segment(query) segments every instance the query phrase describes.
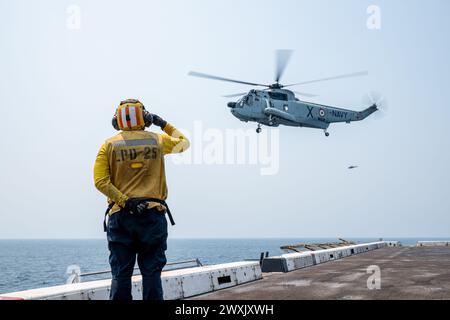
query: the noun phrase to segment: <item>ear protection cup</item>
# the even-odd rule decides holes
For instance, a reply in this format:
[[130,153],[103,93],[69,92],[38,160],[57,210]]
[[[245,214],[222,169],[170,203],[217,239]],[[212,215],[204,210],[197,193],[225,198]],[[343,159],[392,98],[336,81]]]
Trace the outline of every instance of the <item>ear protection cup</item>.
[[143,109],[143,116],[145,124],[145,127],[150,127],[152,125],[153,121],[153,117],[146,109],[145,111],[145,106]]
[[112,119],[112,125],[115,130],[120,131],[120,129],[118,125],[117,119],[117,115],[115,114]]

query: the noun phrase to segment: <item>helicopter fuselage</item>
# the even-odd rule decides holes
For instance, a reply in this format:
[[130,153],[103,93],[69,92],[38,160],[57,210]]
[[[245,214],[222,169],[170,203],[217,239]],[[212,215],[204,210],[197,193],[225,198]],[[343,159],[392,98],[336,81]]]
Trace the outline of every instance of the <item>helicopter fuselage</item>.
[[372,113],[378,110],[375,104],[363,111],[356,111],[302,101],[296,98],[292,91],[284,89],[272,89],[270,90],[252,90],[236,102],[232,102],[228,103],[232,114],[240,120],[246,122],[250,121],[269,126],[274,127],[281,125],[299,127],[305,127],[321,129],[325,130],[329,127],[330,123],[359,121],[364,119]]

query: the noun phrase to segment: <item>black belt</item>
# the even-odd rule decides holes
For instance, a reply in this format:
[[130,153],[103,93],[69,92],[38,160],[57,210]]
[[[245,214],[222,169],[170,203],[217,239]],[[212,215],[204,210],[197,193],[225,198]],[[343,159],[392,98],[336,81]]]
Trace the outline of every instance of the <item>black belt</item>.
[[[175,222],[172,215],[170,210],[167,204],[164,200],[153,198],[143,198],[140,200],[148,202],[155,202],[160,204],[166,207],[166,211],[170,221],[171,225],[174,226],[175,224]],[[106,217],[114,205],[116,203],[112,202],[108,205],[108,207],[105,213],[103,225],[104,229],[104,232],[107,232]]]

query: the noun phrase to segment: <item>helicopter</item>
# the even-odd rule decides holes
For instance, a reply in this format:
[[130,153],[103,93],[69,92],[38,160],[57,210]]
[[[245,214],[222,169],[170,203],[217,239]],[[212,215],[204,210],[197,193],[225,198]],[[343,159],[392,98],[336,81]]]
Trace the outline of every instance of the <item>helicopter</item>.
[[329,136],[328,128],[331,123],[360,121],[363,120],[373,113],[379,110],[377,103],[373,101],[372,105],[366,109],[361,111],[356,111],[330,106],[303,101],[297,98],[296,94],[307,97],[314,97],[315,95],[303,92],[292,91],[284,88],[338,79],[362,76],[368,75],[368,71],[364,71],[307,81],[286,85],[281,84],[280,81],[292,54],[293,50],[276,50],[276,58],[275,81],[273,84],[262,84],[231,79],[193,71],[189,71],[188,75],[203,78],[223,81],[259,87],[267,87],[264,89],[252,89],[248,92],[222,96],[227,98],[240,97],[236,102],[229,102],[227,105],[233,115],[240,120],[246,122],[257,122],[257,127],[256,132],[261,133],[261,125],[265,125],[271,127],[278,127],[279,125],[322,129],[327,137]]

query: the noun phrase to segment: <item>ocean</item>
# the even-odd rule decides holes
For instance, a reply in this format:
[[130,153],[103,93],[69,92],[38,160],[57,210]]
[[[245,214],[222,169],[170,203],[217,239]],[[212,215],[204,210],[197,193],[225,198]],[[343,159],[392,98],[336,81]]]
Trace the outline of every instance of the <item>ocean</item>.
[[[68,265],[78,265],[82,273],[109,270],[107,242],[105,239],[93,239],[91,240],[0,240],[0,294],[36,288],[65,284],[68,277],[66,273]],[[270,255],[276,255],[284,253],[279,246],[300,243],[334,242],[338,239],[332,238],[272,239],[168,239],[168,245],[167,256],[168,262],[174,262],[198,258],[203,264],[213,264],[240,261],[247,259],[259,259],[260,253],[268,251]],[[394,238],[384,240],[399,240],[404,245],[415,245],[418,240],[444,240],[446,239],[418,238]],[[102,279],[110,277],[110,273],[99,276],[82,277],[83,281]],[[377,241],[377,238],[363,238],[353,239],[349,239],[356,242],[366,242]]]

